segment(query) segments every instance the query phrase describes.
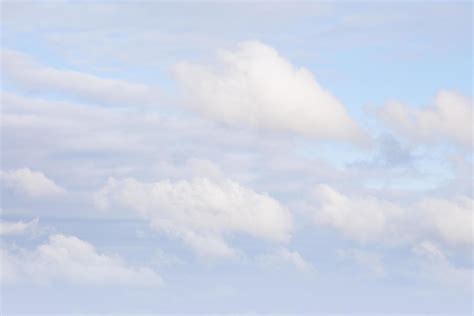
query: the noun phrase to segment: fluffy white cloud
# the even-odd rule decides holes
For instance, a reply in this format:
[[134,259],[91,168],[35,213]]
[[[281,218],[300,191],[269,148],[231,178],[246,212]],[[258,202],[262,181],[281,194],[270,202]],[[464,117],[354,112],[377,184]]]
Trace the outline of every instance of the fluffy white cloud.
[[376,241],[395,243],[411,242],[430,236],[450,245],[459,246],[472,245],[474,241],[473,230],[474,211],[472,206],[474,200],[465,196],[458,196],[451,199],[424,197],[415,202],[403,207],[393,202],[368,195],[347,195],[327,185],[316,186],[314,198],[319,205],[310,210],[312,216],[318,224],[334,228],[350,238],[361,242]]
[[191,248],[199,254],[207,256],[233,256],[237,252],[224,241],[224,234],[235,232],[248,234],[252,236],[278,242],[285,242],[289,240],[292,226],[292,218],[290,212],[267,194],[259,194],[231,180],[221,179],[195,178],[189,181],[185,180],[173,182],[167,180],[153,183],[144,183],[131,179],[117,180],[111,178],[96,196],[97,203],[100,207],[105,208],[116,205],[136,211],[143,217],[149,219],[153,228],[184,240]]
[[94,75],[79,72],[70,70],[61,70],[39,64],[28,56],[22,53],[10,50],[2,50],[2,69],[7,78],[11,79],[25,87],[29,90],[45,92],[45,91],[62,92],[87,100],[101,103],[116,104],[134,104],[135,106],[156,101],[158,97],[157,88],[116,79],[101,78]]
[[28,222],[20,221],[14,222],[10,221],[0,220],[0,236],[5,235],[21,235],[30,232],[34,231],[37,227],[38,222],[38,218],[37,218]]
[[6,171],[0,171],[0,178],[4,186],[8,187],[34,197],[43,196],[48,196],[61,194],[65,192],[65,190],[59,186],[52,180],[48,178],[41,172],[33,171],[28,168],[23,168],[19,169]]
[[1,249],[2,260],[1,281],[7,283],[24,283],[45,284],[56,282],[63,282],[80,285],[113,286],[121,285],[126,286],[158,286],[162,284],[162,278],[149,268],[127,266],[119,257],[97,253],[94,246],[76,237],[58,234],[50,236],[48,242],[39,246],[33,251],[22,249],[13,250]]
[[293,267],[300,271],[305,272],[314,272],[316,271],[314,267],[311,263],[307,261],[296,251],[292,251],[282,248],[273,252],[257,256],[256,260],[258,264],[265,268],[272,269],[279,269],[283,266],[287,266],[288,265]]
[[473,136],[473,107],[472,102],[469,98],[452,91],[442,90],[435,97],[433,106],[419,109],[410,107],[404,104],[397,102],[389,102],[379,110],[378,115],[393,128],[397,131],[412,139],[423,142],[437,142],[441,140],[453,141],[460,144],[468,146],[472,146]]
[[296,68],[288,61],[279,55],[276,50],[259,42],[244,42],[239,44],[237,51],[221,51],[218,55],[218,62],[216,66],[206,66],[183,62],[179,63],[176,67],[176,76],[190,96],[189,106],[194,109],[215,120],[227,123],[242,123],[253,127],[292,131],[318,138],[354,141],[360,141],[364,139],[364,135],[358,126],[349,116],[343,105],[329,92],[319,85],[310,72],[303,68]]

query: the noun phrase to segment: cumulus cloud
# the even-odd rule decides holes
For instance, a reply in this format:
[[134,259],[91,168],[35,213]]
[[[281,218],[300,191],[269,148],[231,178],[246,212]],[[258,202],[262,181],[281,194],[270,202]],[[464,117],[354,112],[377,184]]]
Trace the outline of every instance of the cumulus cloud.
[[314,272],[316,271],[313,265],[302,257],[301,254],[296,251],[291,251],[284,248],[280,249],[270,253],[260,255],[255,258],[258,264],[265,268],[272,269],[279,269],[285,266],[291,266],[298,270],[302,272]]
[[399,102],[389,102],[378,111],[378,116],[387,123],[395,130],[411,139],[422,142],[433,143],[441,141],[452,141],[459,144],[467,146],[472,146],[472,140],[473,131],[472,126],[473,111],[472,100],[454,91],[443,90],[438,93],[434,99],[433,105],[423,108],[414,108]]
[[162,279],[157,273],[148,268],[127,266],[120,257],[98,253],[94,246],[76,237],[58,234],[50,236],[48,242],[39,246],[33,252],[25,249],[1,250],[2,260],[1,278],[2,282],[8,284],[23,283],[44,284],[62,282],[79,285],[110,286],[136,286],[140,287],[157,286],[162,285]]
[[322,139],[334,139],[357,142],[364,139],[363,133],[356,123],[352,120],[341,102],[321,86],[307,69],[295,67],[274,49],[258,41],[240,43],[236,51],[221,51],[218,55],[217,65],[208,66],[182,62],[176,66],[176,75],[190,97],[189,106],[193,109],[212,119],[231,124],[244,124],[252,127],[291,131]]
[[197,253],[206,256],[231,256],[236,255],[236,251],[225,242],[224,235],[230,233],[242,233],[276,242],[285,242],[289,240],[292,226],[292,218],[290,212],[277,201],[266,194],[257,193],[231,180],[223,179],[195,178],[191,180],[183,180],[172,182],[167,180],[153,183],[143,183],[133,179],[118,180],[111,178],[107,183],[96,195],[97,205],[103,208],[118,206],[133,210],[145,218],[149,219],[153,228],[181,239]]
[[0,236],[11,235],[20,235],[35,231],[37,227],[39,219],[37,218],[28,222],[22,221],[15,221],[17,222],[10,221],[0,220]]
[[318,185],[315,190],[315,201],[317,205],[309,211],[318,224],[336,229],[349,238],[362,242],[384,241],[391,243],[397,243],[412,242],[430,236],[446,244],[456,246],[468,246],[473,244],[474,240],[472,232],[474,218],[473,199],[465,196],[457,196],[450,199],[442,198],[423,197],[413,203],[403,206],[393,202],[370,195],[347,195],[327,185]]
[[123,80],[98,77],[90,74],[69,70],[58,69],[42,65],[38,63],[29,56],[20,52],[9,50],[3,50],[1,55],[2,63],[2,70],[6,77],[23,86],[31,91],[52,92],[59,92],[66,93],[90,101],[111,104],[132,104],[137,105],[149,103],[157,100],[158,95],[156,87],[151,87],[146,85],[128,82]]
[[65,190],[59,186],[52,180],[47,177],[41,172],[37,171],[33,171],[28,168],[15,169],[17,170],[0,171],[0,177],[3,186],[8,187],[33,197],[58,195],[65,193]]

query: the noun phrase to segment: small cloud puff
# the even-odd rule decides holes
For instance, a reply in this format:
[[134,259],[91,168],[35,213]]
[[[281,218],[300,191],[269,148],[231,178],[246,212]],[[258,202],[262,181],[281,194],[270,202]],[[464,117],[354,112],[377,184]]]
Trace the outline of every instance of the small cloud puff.
[[0,223],[0,236],[15,235],[22,235],[30,232],[34,232],[37,228],[39,222],[38,218],[36,218],[28,222],[20,221],[14,222],[1,220]]
[[5,171],[0,171],[0,178],[2,181],[2,185],[4,186],[33,197],[48,196],[59,195],[67,192],[63,188],[57,185],[54,181],[50,179],[44,174],[38,171],[33,171],[28,168],[22,168],[20,169]]

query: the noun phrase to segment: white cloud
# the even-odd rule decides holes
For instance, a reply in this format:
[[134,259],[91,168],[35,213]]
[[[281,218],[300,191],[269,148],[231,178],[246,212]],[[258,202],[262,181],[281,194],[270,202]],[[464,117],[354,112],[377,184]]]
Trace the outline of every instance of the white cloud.
[[405,206],[370,195],[347,195],[327,185],[316,186],[314,199],[318,205],[309,210],[310,214],[318,224],[334,228],[348,237],[361,242],[377,242],[400,243],[411,242],[430,236],[450,245],[457,246],[468,246],[474,243],[473,230],[473,200],[465,196],[457,196],[450,199],[442,198],[423,197],[416,201]]
[[292,251],[282,248],[273,252],[257,256],[256,259],[257,263],[261,265],[262,267],[270,269],[280,269],[284,266],[291,266],[302,272],[314,272],[316,271],[314,267],[311,263],[307,261],[296,251]]
[[2,181],[2,185],[13,189],[34,197],[56,195],[65,193],[65,190],[59,186],[52,180],[48,178],[41,172],[33,171],[28,168],[22,168],[20,169],[5,171],[0,171],[0,178]]
[[149,103],[157,100],[158,94],[158,88],[116,79],[101,78],[94,75],[79,72],[70,70],[61,70],[50,67],[44,66],[36,62],[30,57],[22,53],[10,50],[3,50],[1,55],[2,61],[2,69],[7,78],[11,79],[27,88],[28,90],[46,92],[44,91],[63,92],[90,101],[112,104],[132,104],[136,106]]
[[404,104],[397,102],[389,102],[379,110],[378,115],[394,129],[411,139],[423,142],[434,143],[440,141],[451,141],[468,146],[472,146],[473,136],[473,109],[472,102],[469,98],[452,91],[443,90],[436,95],[433,106],[419,109],[410,107]]
[[97,205],[103,208],[118,206],[134,210],[143,217],[149,219],[153,228],[184,240],[194,251],[201,255],[208,256],[231,256],[236,255],[236,250],[230,247],[224,240],[224,235],[230,233],[244,233],[256,237],[277,242],[285,242],[289,240],[292,226],[292,218],[290,212],[267,194],[259,194],[231,180],[222,179],[195,178],[189,181],[183,180],[172,182],[167,180],[153,183],[143,183],[133,179],[126,179],[122,180],[110,179],[107,183],[96,195]]
[[37,218],[28,222],[20,221],[14,222],[10,221],[0,220],[0,236],[7,235],[21,235],[26,233],[35,231],[39,220]]
[[79,285],[112,286],[158,286],[162,284],[162,278],[149,268],[127,266],[119,257],[97,253],[94,246],[76,237],[58,234],[50,236],[48,242],[39,246],[33,251],[22,249],[13,250],[1,249],[2,261],[1,277],[2,281],[8,284],[13,283],[23,283],[46,284],[58,282],[64,282]]
[[447,285],[454,286],[459,286],[471,289],[474,272],[474,270],[467,268],[457,266],[452,263],[443,251],[435,244],[429,241],[424,241],[412,247],[412,252],[418,257],[420,268],[422,272],[422,276],[427,279]]
[[296,68],[288,61],[279,55],[276,50],[259,42],[244,42],[239,44],[237,51],[221,51],[218,55],[218,64],[214,66],[206,66],[183,62],[179,63],[176,67],[176,76],[190,95],[189,107],[215,120],[231,124],[242,123],[252,127],[291,131],[323,139],[335,139],[359,142],[365,138],[358,126],[349,116],[343,105],[329,92],[320,86],[309,71],[303,68]]

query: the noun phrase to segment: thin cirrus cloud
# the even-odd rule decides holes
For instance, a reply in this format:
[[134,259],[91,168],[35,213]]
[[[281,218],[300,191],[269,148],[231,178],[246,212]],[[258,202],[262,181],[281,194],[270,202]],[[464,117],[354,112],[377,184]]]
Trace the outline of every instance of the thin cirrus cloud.
[[429,241],[423,241],[412,247],[412,253],[418,258],[418,262],[423,277],[432,282],[440,283],[444,285],[459,287],[460,286],[468,289],[472,289],[472,284],[473,270],[468,268],[456,266],[452,264],[449,257],[435,244]]
[[292,251],[285,248],[281,248],[272,252],[259,255],[256,258],[257,263],[264,268],[269,269],[274,269],[278,270],[282,269],[286,266],[292,267],[301,272],[312,273],[316,272],[316,270],[312,264],[303,258],[303,257],[300,253],[296,251]]
[[453,91],[446,90],[442,90],[435,96],[433,105],[423,108],[414,108],[399,102],[389,102],[378,111],[378,117],[380,118],[396,131],[410,139],[425,143],[436,143],[442,141],[447,141],[469,147],[473,145],[473,109],[472,100],[465,96]]
[[470,247],[474,242],[472,233],[474,213],[472,206],[473,202],[472,198],[465,196],[455,196],[449,199],[445,198],[423,197],[417,201],[404,207],[394,202],[369,195],[350,195],[342,193],[328,185],[318,185],[315,190],[315,198],[318,205],[309,212],[317,224],[333,228],[349,238],[362,243],[373,242],[378,243],[382,242],[394,244],[407,243],[412,243],[422,239],[431,238],[438,240],[448,246]]
[[381,278],[386,276],[386,272],[385,267],[383,261],[381,257],[378,253],[356,249],[342,249],[337,252],[339,258],[343,261],[351,260],[352,261],[366,270],[376,277]]
[[195,178],[191,180],[183,180],[172,182],[167,180],[153,183],[145,183],[132,179],[117,180],[109,179],[107,183],[96,195],[96,201],[99,207],[104,208],[115,206],[120,206],[134,211],[150,221],[152,228],[183,240],[186,244],[200,256],[209,257],[234,257],[238,252],[226,243],[224,235],[230,233],[242,233],[255,237],[279,243],[289,241],[292,225],[292,218],[290,212],[277,201],[266,194],[260,194],[231,180],[223,179]]
[[230,124],[243,124],[251,127],[295,132],[319,139],[332,139],[359,143],[366,141],[366,136],[359,126],[349,115],[343,104],[316,81],[311,72],[304,68],[297,68],[271,47],[257,41],[241,42],[235,51],[220,51],[215,65],[203,65],[186,62],[178,63],[175,68],[176,76],[191,100],[186,105],[212,119]]
[[142,84],[128,82],[123,80],[99,77],[91,74],[70,70],[57,69],[49,66],[42,65],[26,54],[20,52],[4,49],[1,54],[2,64],[2,71],[7,78],[20,85],[30,91],[51,92],[65,93],[69,96],[74,96],[84,100],[98,103],[111,104],[131,104],[136,105],[149,104],[158,100],[159,94],[159,88]]
[[67,191],[58,185],[52,180],[47,177],[46,175],[39,171],[34,171],[28,168],[22,168],[13,170],[0,171],[0,179],[2,180],[3,186],[33,197],[50,196],[63,194]]
[[2,283],[11,284],[22,284],[26,283],[35,284],[70,283],[68,284],[95,286],[119,286],[152,287],[163,285],[161,277],[150,268],[134,267],[129,266],[119,257],[99,253],[91,244],[76,237],[59,234],[49,236],[48,242],[38,246],[35,250],[29,251],[24,249],[18,250],[1,249],[2,261],[1,277]]

